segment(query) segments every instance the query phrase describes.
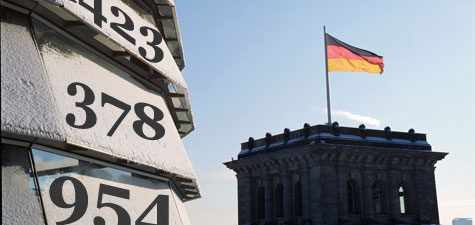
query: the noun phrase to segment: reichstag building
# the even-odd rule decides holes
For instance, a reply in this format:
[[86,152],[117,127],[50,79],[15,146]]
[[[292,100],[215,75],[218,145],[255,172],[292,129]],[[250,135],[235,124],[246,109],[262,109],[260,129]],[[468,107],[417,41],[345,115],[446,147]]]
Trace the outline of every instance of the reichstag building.
[[439,224],[438,208],[434,172],[436,162],[444,158],[448,153],[432,151],[425,134],[417,133],[412,129],[407,132],[393,132],[388,126],[383,130],[366,129],[362,124],[358,128],[340,127],[336,121],[331,126],[325,125],[312,126],[305,124],[303,129],[292,131],[286,128],[282,134],[274,135],[267,133],[265,138],[255,140],[251,137],[247,142],[242,143],[238,159],[223,163],[229,168],[236,172],[238,191],[238,211],[239,225],[309,225],[324,224],[328,225],[345,224]]

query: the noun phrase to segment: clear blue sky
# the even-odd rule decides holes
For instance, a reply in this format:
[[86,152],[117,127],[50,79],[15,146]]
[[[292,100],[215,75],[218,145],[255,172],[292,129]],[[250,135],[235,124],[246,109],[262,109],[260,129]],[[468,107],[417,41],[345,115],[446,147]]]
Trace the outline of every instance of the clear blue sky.
[[355,115],[365,116],[367,127],[383,129],[386,125],[397,131],[406,131],[411,128],[426,134],[433,150],[450,153],[445,159],[437,164],[436,177],[441,224],[448,225],[453,217],[475,217],[475,79],[473,67],[475,63],[475,10],[473,0],[367,1],[238,1],[220,0],[184,1],[176,0],[177,9],[187,65],[183,73],[188,84],[197,129],[183,140],[200,182],[203,198],[187,203],[188,213],[194,225],[237,225],[237,197],[235,176],[222,163],[237,155],[243,142],[250,136],[261,139],[266,132],[281,133],[284,128],[300,129],[306,121],[312,125],[326,123],[325,69],[322,27],[326,24],[328,33],[345,42],[384,56],[385,70],[383,75],[349,72],[330,72],[332,109],[337,111],[332,117],[343,126],[357,126],[362,123]]

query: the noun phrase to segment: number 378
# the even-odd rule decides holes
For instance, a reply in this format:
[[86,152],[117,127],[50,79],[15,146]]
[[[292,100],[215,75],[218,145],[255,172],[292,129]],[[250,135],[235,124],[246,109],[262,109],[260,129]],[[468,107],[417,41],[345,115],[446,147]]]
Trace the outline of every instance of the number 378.
[[[140,102],[135,104],[134,110],[139,120],[133,121],[133,128],[136,134],[141,137],[148,140],[157,140],[161,138],[165,135],[165,128],[157,122],[164,118],[164,114],[159,108],[147,103]],[[94,103],[95,99],[94,93],[90,87],[82,83],[75,82],[68,85],[67,92],[70,96],[74,96],[77,94],[79,86],[84,92],[84,97],[83,101],[75,103],[75,106],[83,110],[86,118],[83,124],[76,124],[76,116],[72,113],[68,113],[66,116],[66,123],[72,127],[79,129],[88,129],[93,127],[97,122],[97,117],[95,111],[88,106]],[[112,136],[120,124],[131,110],[131,106],[101,91],[101,105],[103,108],[106,104],[110,104],[124,111],[122,112],[107,134],[108,136]],[[145,124],[152,128],[154,132],[154,136],[146,136],[143,130],[144,124]],[[145,112],[146,107],[153,109],[153,116],[149,117]]]

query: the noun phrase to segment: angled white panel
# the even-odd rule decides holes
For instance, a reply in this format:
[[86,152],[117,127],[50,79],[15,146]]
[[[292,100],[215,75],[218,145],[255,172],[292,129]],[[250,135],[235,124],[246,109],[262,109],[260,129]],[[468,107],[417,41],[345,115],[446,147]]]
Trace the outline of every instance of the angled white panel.
[[[195,174],[169,111],[162,96],[146,88],[124,72],[56,33],[49,28],[37,29],[38,22],[34,22],[35,26],[35,33],[47,32],[43,38],[38,38],[42,60],[36,48],[29,30],[26,19],[18,18],[9,15],[6,19],[2,17],[1,42],[1,131],[25,136],[74,144],[115,157],[193,179],[195,179]],[[165,128],[165,135],[158,140],[148,140],[137,135],[133,128],[133,123],[139,119],[134,109],[134,105],[140,102],[150,104],[158,108],[163,112],[164,118],[157,122]],[[76,124],[82,123],[85,119],[85,112],[75,104],[82,101],[84,96],[84,91],[79,87],[76,95],[72,96],[67,93],[67,86],[74,82],[79,82],[88,86],[94,91],[95,101],[90,107],[95,113],[97,117],[97,123],[89,129],[77,129],[70,126],[66,121],[66,116],[71,113],[76,116]],[[121,114],[121,110],[109,104],[101,105],[103,92],[133,107],[111,137],[107,135],[109,131]],[[153,131],[148,125],[144,125],[143,130],[148,137],[153,136]],[[151,108],[147,107],[144,112],[150,117],[152,113]],[[4,21],[11,19],[15,21]]]
[[[170,113],[162,96],[158,93],[146,88],[123,71],[93,55],[88,51],[72,42],[56,35],[52,41],[43,42],[39,37],[40,49],[59,113],[59,122],[66,135],[67,142],[88,147],[109,155],[125,159],[169,172],[178,174],[191,178],[195,177],[192,167]],[[163,119],[157,122],[165,128],[165,135],[157,140],[148,140],[141,137],[136,133],[133,127],[134,122],[141,119],[136,115],[134,105],[140,102],[150,104],[160,109],[164,115]],[[67,123],[66,116],[71,113],[76,117],[76,125],[83,124],[86,119],[86,112],[76,104],[84,101],[85,93],[81,87],[77,87],[77,95],[70,95],[67,90],[68,86],[77,82],[87,85],[93,92],[95,97],[94,102],[89,106],[97,117],[97,122],[93,127],[86,129],[74,128]],[[103,93],[108,95],[126,104],[130,105],[131,109],[117,128],[112,136],[107,135],[113,126],[124,111],[119,108],[108,103],[102,106]],[[142,125],[145,136],[151,137],[156,133],[149,125]],[[153,117],[153,110],[148,106],[144,111],[149,117]],[[55,34],[43,34],[44,38]]]
[[[153,58],[153,50],[148,43],[152,41],[153,38],[150,30],[146,36],[139,31],[143,27],[148,27],[153,28],[158,31],[155,26],[141,17],[128,6],[121,1],[111,0],[102,0],[102,15],[108,22],[101,22],[101,27],[94,21],[95,15],[85,7],[79,4],[79,1],[63,0],[56,0],[57,3],[61,5],[67,10],[92,27],[109,37],[120,45],[126,50],[134,55],[145,63],[151,66],[173,82],[185,88],[187,87],[184,79],[164,40],[157,46],[162,50],[164,55],[162,60],[158,62],[151,62],[143,58],[138,49],[142,46],[147,52],[146,58]],[[116,23],[123,24],[126,20],[123,13],[118,13],[118,16],[114,15],[112,9],[114,7],[118,8],[129,17],[134,27],[131,31],[125,30],[125,32],[137,42],[134,44],[129,41],[112,28],[111,23]],[[90,6],[94,6],[94,0],[85,0],[84,2]]]
[[45,75],[40,56],[36,48],[30,32],[28,22],[26,18],[18,16],[9,12],[4,18],[2,15],[1,30],[1,128],[2,132],[9,132],[44,138],[54,140],[64,141],[65,137],[61,135],[61,127],[58,123],[57,119],[59,116],[53,100],[53,97],[49,83]]

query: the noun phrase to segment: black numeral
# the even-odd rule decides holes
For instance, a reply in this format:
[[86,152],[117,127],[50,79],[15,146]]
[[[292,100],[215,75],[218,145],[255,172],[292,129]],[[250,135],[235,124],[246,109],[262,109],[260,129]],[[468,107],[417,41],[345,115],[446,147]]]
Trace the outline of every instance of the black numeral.
[[[165,133],[165,130],[162,125],[159,124],[158,121],[162,120],[164,116],[163,112],[158,108],[152,105],[145,103],[140,102],[135,105],[134,108],[136,115],[141,119],[136,121],[133,124],[133,128],[136,133],[141,137],[145,139],[152,140],[157,140],[163,137]],[[144,134],[143,129],[143,125],[146,124],[151,127],[154,131],[155,135],[151,137],[148,137]],[[144,111],[147,106],[153,109],[153,116],[151,119],[150,117],[146,115],[145,111]]]
[[81,102],[76,102],[75,105],[80,108],[81,108],[85,111],[86,115],[86,119],[83,125],[75,125],[76,117],[74,114],[70,113],[66,115],[66,122],[71,126],[78,129],[87,129],[92,127],[96,124],[97,120],[97,119],[96,115],[92,109],[87,106],[90,105],[94,102],[95,98],[93,91],[86,85],[82,83],[77,82],[73,82],[75,83],[71,83],[67,88],[67,91],[70,96],[75,96],[77,93],[77,86],[80,86],[84,91],[84,100]]
[[[61,208],[75,208],[70,216],[66,220],[55,223],[58,225],[63,225],[72,223],[80,219],[85,213],[87,209],[88,203],[88,197],[86,189],[80,181],[72,177],[64,176],[56,179],[52,182],[50,187],[49,194],[52,202],[57,206]],[[63,189],[65,181],[69,181],[74,185],[75,197],[73,203],[68,203],[64,200],[63,193]]]
[[148,32],[149,30],[152,34],[153,38],[151,42],[147,42],[148,45],[153,48],[154,52],[154,56],[151,58],[146,58],[147,52],[145,48],[141,47],[138,48],[140,55],[145,59],[153,63],[159,62],[163,59],[164,55],[163,51],[157,46],[162,42],[163,39],[161,33],[156,30],[152,28],[148,27],[141,27],[140,29],[140,33],[145,36],[147,37],[148,36]]
[[[149,104],[140,102],[134,105],[134,110],[136,114],[140,119],[133,122],[133,130],[141,137],[148,140],[157,140],[161,138],[165,135],[165,128],[157,122],[164,118],[163,112],[158,108]],[[66,123],[72,127],[80,129],[88,129],[94,126],[97,122],[97,117],[94,111],[90,108],[88,106],[93,104],[95,99],[94,93],[86,84],[75,82],[68,85],[67,90],[68,94],[72,96],[76,95],[78,86],[82,88],[84,92],[84,100],[81,102],[76,102],[75,105],[84,110],[86,118],[84,124],[80,125],[76,125],[76,116],[72,113],[68,113],[66,116]],[[101,99],[101,106],[104,107],[107,103],[123,110],[122,114],[118,117],[116,121],[108,132],[106,136],[112,136],[131,109],[131,106],[107,94],[102,92]],[[144,123],[153,129],[155,134],[151,137],[146,136],[143,130]],[[153,111],[153,117],[149,117],[145,112],[145,107],[150,107]]]
[[[169,196],[165,195],[158,195],[157,197],[147,208],[140,216],[137,220],[136,219],[135,225],[169,225]],[[157,223],[153,224],[143,222],[143,220],[150,212],[156,205],[157,215],[157,220],[156,218]]]
[[102,15],[102,0],[93,0],[94,2],[94,6],[92,7],[88,4],[83,1],[85,0],[79,0],[79,4],[88,10],[93,13],[94,17],[94,23],[98,26],[102,28],[102,22],[107,23],[107,19]]
[[[98,200],[97,204],[97,208],[108,207],[113,209],[116,213],[118,217],[118,225],[130,225],[131,221],[130,217],[128,213],[125,209],[118,205],[113,203],[102,203],[103,195],[108,195],[113,196],[125,199],[129,199],[130,195],[129,190],[103,184],[100,184]],[[98,216],[97,215],[94,219],[94,224],[97,225],[105,225],[105,221],[102,217]]]
[[[65,221],[56,222],[57,225],[64,225],[76,222],[84,216],[88,207],[88,194],[86,188],[78,179],[68,176],[64,176],[56,179],[52,182],[49,190],[49,194],[52,202],[57,206],[65,209],[74,208],[70,216]],[[135,222],[135,225],[169,225],[169,195],[158,195],[139,217]],[[130,190],[121,188],[100,183],[97,204],[98,209],[105,207],[110,208],[116,212],[118,219],[118,225],[131,225],[131,219],[129,213],[122,206],[108,202],[103,202],[104,195],[112,196],[124,199],[130,199]],[[69,180],[73,185],[75,197],[73,203],[67,203],[63,195],[64,183]],[[156,223],[152,224],[143,222],[144,218],[156,207],[157,216]],[[106,221],[103,217],[97,216],[93,220],[94,225],[105,225]]]
[[127,34],[124,30],[132,31],[134,30],[134,26],[133,22],[129,16],[123,11],[117,7],[113,6],[112,5],[111,10],[111,11],[114,16],[119,17],[119,12],[124,16],[125,20],[126,21],[122,24],[116,23],[112,23],[110,24],[111,28],[124,38],[131,43],[135,45],[136,41],[134,38]]
[[131,109],[131,106],[111,96],[104,93],[102,93],[102,106],[103,108],[105,104],[108,103],[117,107],[123,110],[123,112],[114,124],[110,130],[107,134],[108,136],[112,136],[113,135],[115,131],[126,116]]
[[[147,56],[147,50],[143,47],[138,46],[138,50],[141,56],[146,60],[152,63],[156,63],[161,61],[164,56],[164,51],[157,46],[163,41],[163,38],[159,31],[151,27],[143,26],[145,27],[140,27],[139,31],[144,37],[148,37],[150,32],[152,36],[152,41],[145,43],[153,49],[153,56],[149,58]],[[111,6],[111,11],[114,16],[119,18],[121,13],[125,19],[124,23],[111,22],[110,27],[121,36],[129,42],[136,46],[136,39],[127,33],[126,31],[134,32],[134,24],[132,20],[124,11],[119,8],[115,6]],[[86,9],[93,13],[94,17],[94,23],[98,26],[102,28],[102,22],[107,23],[107,18],[104,17],[102,13],[102,0],[91,0],[95,2],[92,6],[86,3],[85,0],[79,0],[79,5],[83,6]],[[76,2],[76,0],[69,0],[73,2]]]

